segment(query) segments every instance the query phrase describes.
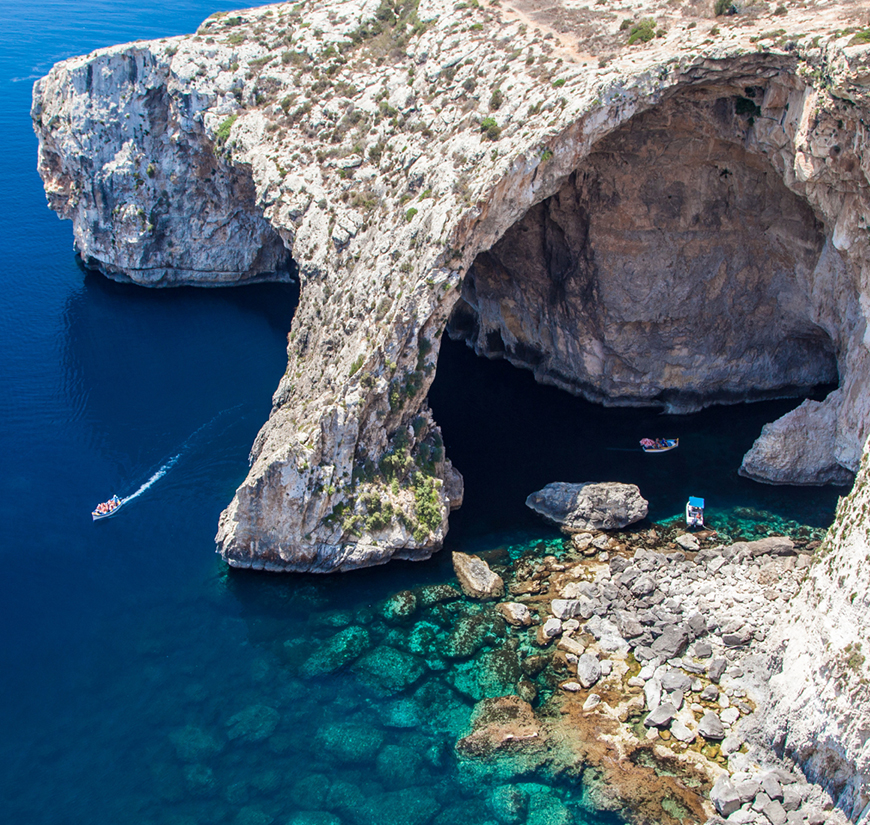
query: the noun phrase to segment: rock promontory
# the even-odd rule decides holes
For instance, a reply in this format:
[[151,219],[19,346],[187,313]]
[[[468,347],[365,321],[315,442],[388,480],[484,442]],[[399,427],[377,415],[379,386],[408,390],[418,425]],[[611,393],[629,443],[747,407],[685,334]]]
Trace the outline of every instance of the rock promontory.
[[[869,418],[863,294],[870,202],[863,161],[868,49],[858,35],[862,4],[837,3],[719,17],[694,3],[650,7],[644,24],[624,26],[611,10],[590,4],[583,23],[551,25],[532,5],[455,5],[438,0],[391,4],[307,2],[212,15],[193,36],[114,47],[59,63],[34,88],[33,120],[39,139],[39,166],[52,207],[72,221],[77,246],[86,264],[114,277],[151,285],[238,283],[299,273],[302,297],[288,339],[288,366],[252,451],[250,473],[221,517],[217,539],[221,554],[235,567],[326,572],[428,556],[440,546],[463,486],[425,401],[445,329],[485,355],[532,370],[537,379],[608,404],[649,404],[673,411],[806,392],[817,384],[840,384],[812,413],[812,427],[785,422],[763,435],[743,469],[754,478],[779,483],[840,482],[857,469]],[[816,447],[801,449],[809,430]]]

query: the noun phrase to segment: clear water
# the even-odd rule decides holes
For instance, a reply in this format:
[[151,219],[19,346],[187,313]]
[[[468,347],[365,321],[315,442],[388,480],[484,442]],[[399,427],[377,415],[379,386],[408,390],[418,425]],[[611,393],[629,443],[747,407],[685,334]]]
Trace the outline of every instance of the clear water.
[[[296,297],[292,286],[264,286],[222,291],[145,291],[82,273],[73,259],[70,226],[49,213],[35,168],[36,142],[29,123],[30,84],[57,60],[112,43],[192,31],[209,13],[233,7],[224,0],[90,0],[32,3],[1,1],[0,120],[5,147],[0,156],[0,387],[0,512],[2,519],[0,594],[0,821],[47,825],[91,823],[387,824],[495,822],[491,791],[513,775],[481,774],[456,759],[452,744],[465,732],[475,698],[505,689],[487,676],[485,648],[468,661],[448,658],[451,634],[464,615],[492,623],[488,609],[461,601],[421,608],[407,624],[385,620],[383,602],[398,592],[452,579],[448,552],[431,560],[325,579],[230,573],[212,551],[216,519],[246,471],[246,456],[284,367],[284,343]],[[735,479],[736,459],[761,426],[788,405],[735,408],[667,423],[651,413],[601,410],[533,384],[527,374],[475,359],[458,345],[446,344],[432,400],[451,454],[468,481],[468,505],[455,516],[448,549],[506,549],[513,555],[556,547],[559,537],[533,520],[521,504],[525,495],[548,481],[603,477],[636,480],[650,497],[656,518],[678,512],[688,492],[705,495],[721,509],[746,504],[822,525],[831,517],[836,492],[775,491]],[[530,823],[607,822],[586,809],[577,781],[538,773],[515,778],[530,800]],[[673,433],[686,439],[678,453],[651,458],[626,451],[641,435]],[[356,665],[325,674],[321,658],[350,633],[364,651]],[[112,519],[94,525],[89,512],[99,500],[135,493],[162,469],[166,471]]]

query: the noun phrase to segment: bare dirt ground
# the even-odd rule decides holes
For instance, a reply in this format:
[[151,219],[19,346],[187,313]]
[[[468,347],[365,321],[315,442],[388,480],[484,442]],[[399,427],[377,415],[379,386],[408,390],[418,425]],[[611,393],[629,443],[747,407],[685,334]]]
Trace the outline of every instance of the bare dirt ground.
[[585,64],[613,59],[627,47],[632,25],[643,19],[655,20],[656,39],[648,43],[638,43],[631,48],[647,48],[666,45],[672,49],[690,49],[713,45],[719,36],[738,36],[750,43],[788,39],[789,33],[805,30],[807,21],[812,20],[814,30],[823,24],[831,34],[860,30],[870,26],[870,0],[855,0],[849,3],[833,3],[828,0],[734,0],[735,13],[716,15],[714,0],[589,0],[512,0],[500,3],[496,0],[491,5],[499,10],[505,20],[522,22],[531,30],[537,30],[553,46],[553,55],[568,62]]

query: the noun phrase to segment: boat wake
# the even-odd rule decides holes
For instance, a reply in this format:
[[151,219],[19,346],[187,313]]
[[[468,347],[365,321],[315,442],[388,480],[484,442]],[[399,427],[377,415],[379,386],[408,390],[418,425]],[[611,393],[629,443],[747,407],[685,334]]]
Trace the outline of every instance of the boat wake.
[[166,461],[133,493],[120,499],[119,503],[110,512],[103,514],[104,518],[114,514],[124,505],[142,495],[168,473],[191,447],[194,440],[197,436],[224,416],[240,408],[241,404],[220,412],[209,421],[197,428],[182,444],[177,453]]
[[130,501],[138,497],[152,486],[170,470],[177,462],[181,456],[181,453],[178,453],[161,466],[155,473],[132,494],[121,499],[121,505],[125,504]]

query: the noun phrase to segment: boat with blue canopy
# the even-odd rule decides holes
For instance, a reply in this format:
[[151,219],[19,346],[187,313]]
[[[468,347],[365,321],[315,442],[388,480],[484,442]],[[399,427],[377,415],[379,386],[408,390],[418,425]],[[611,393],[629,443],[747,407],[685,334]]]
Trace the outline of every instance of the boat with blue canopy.
[[690,496],[686,506],[686,525],[690,528],[704,528],[704,515],[705,499],[698,497]]

